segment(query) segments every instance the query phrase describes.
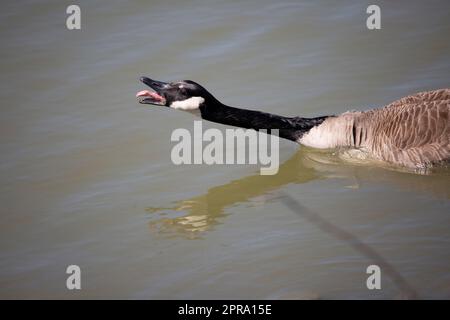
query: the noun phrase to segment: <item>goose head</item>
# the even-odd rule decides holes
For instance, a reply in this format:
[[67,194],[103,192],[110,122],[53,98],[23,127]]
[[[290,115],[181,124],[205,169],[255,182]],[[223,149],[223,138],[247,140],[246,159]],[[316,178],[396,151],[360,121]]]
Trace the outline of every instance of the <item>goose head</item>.
[[151,79],[147,77],[141,77],[139,80],[152,89],[152,91],[147,90],[143,90],[137,93],[136,96],[140,104],[146,104],[170,107],[170,108],[179,110],[192,112],[199,111],[201,107],[218,103],[216,99],[204,88],[196,82],[189,80],[185,80],[167,83]]

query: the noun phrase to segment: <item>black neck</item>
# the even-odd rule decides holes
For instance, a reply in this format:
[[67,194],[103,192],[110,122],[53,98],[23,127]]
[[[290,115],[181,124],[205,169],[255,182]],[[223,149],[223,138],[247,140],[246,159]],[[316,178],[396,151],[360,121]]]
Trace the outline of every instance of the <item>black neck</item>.
[[217,101],[214,105],[203,105],[200,107],[201,113],[203,119],[227,125],[256,130],[267,129],[269,134],[271,129],[279,129],[279,137],[295,141],[297,141],[301,136],[312,128],[322,123],[328,116],[313,118],[290,117],[286,117],[268,113],[257,111],[237,108],[224,105]]

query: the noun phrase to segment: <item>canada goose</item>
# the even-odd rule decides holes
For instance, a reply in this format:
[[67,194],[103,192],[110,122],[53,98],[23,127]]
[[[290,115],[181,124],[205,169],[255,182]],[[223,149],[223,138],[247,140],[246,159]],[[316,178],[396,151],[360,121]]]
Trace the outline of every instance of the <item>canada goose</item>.
[[450,160],[450,88],[418,93],[398,100],[382,108],[366,111],[346,112],[342,114],[309,118],[281,116],[258,111],[237,108],[224,105],[198,83],[188,80],[167,83],[153,80],[142,76],[141,81],[154,91],[144,90],[136,94],[140,103],[164,106],[196,114],[203,119],[227,125],[251,129],[278,129],[280,137],[308,146],[321,149],[341,147],[359,148],[375,159],[410,168],[424,168]]

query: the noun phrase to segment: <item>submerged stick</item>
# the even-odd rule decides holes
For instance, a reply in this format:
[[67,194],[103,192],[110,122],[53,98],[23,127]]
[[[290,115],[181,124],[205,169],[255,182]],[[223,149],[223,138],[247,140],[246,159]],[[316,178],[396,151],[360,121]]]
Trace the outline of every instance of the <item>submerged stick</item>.
[[370,246],[364,243],[357,237],[349,232],[334,225],[326,220],[316,213],[303,206],[296,200],[289,195],[283,192],[282,194],[281,201],[290,209],[294,212],[301,215],[321,230],[340,240],[347,242],[354,249],[371,260],[377,265],[391,278],[393,282],[404,295],[408,299],[417,299],[418,295],[414,288],[409,284],[397,270],[374,249]]

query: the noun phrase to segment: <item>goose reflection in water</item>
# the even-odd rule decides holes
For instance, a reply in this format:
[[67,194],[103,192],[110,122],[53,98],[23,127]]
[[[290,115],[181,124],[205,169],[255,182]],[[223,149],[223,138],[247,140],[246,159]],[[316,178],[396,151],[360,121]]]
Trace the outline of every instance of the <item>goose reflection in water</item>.
[[[321,179],[340,178],[348,180],[347,188],[357,189],[364,182],[379,182],[393,184],[401,188],[429,193],[436,197],[450,199],[450,171],[446,168],[439,169],[434,173],[422,175],[390,169],[373,163],[369,165],[365,161],[360,159],[349,162],[347,151],[343,151],[338,157],[328,152],[312,150],[307,148],[301,148],[280,166],[278,174],[271,176],[265,176],[257,174],[249,176],[218,186],[210,188],[205,194],[178,201],[171,207],[150,207],[146,209],[150,215],[158,214],[158,217],[149,223],[150,230],[169,237],[183,237],[189,239],[201,238],[205,232],[211,230],[227,216],[226,209],[235,205],[246,203],[253,205],[263,202],[277,201],[276,191],[289,184],[301,184]],[[173,218],[166,216],[180,211],[184,215]]]

